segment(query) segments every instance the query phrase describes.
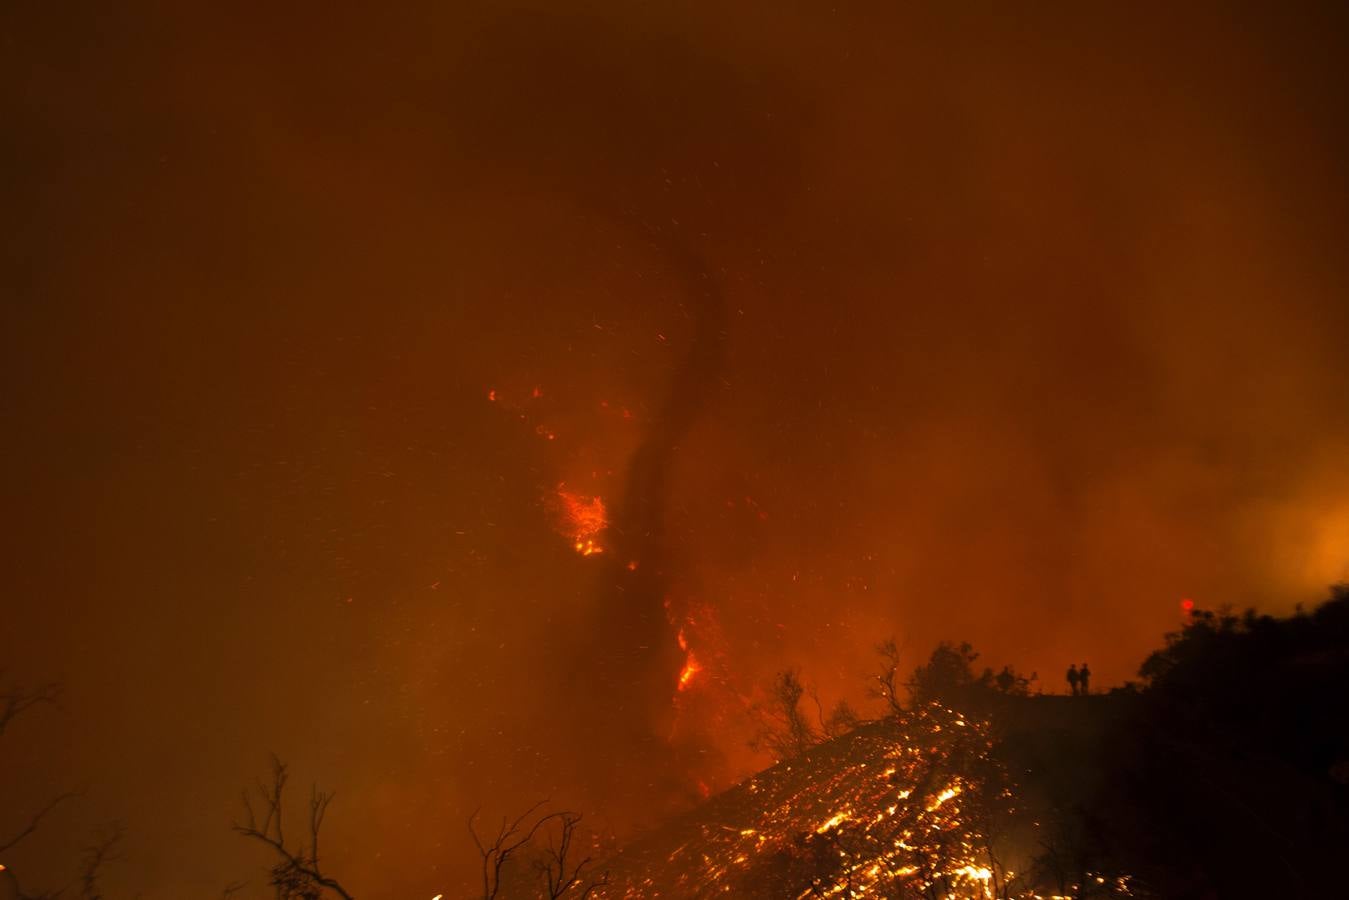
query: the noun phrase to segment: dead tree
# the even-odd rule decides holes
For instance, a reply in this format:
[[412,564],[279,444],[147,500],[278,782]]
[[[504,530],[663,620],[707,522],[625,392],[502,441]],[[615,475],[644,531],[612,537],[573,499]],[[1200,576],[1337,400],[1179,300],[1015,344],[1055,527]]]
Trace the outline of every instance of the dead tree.
[[604,873],[593,879],[587,879],[586,870],[594,861],[588,855],[573,863],[568,859],[572,854],[577,828],[582,818],[580,814],[565,811],[556,814],[558,825],[556,842],[550,834],[546,855],[536,865],[543,879],[548,900],[556,900],[570,894],[580,900],[586,900],[598,889],[608,884],[608,872]]
[[[124,828],[115,822],[97,831],[91,844],[84,849],[76,882],[79,900],[101,900],[100,877],[107,864],[121,858],[119,847],[124,836]],[[58,707],[63,690],[59,683],[47,683],[30,689],[10,682],[0,692],[0,738],[15,719],[38,706]],[[0,835],[0,854],[13,849],[39,829],[46,817],[67,800],[79,795],[79,791],[66,791],[56,796],[31,815],[18,830],[6,837]],[[54,890],[32,894],[21,891],[14,873],[0,866],[11,890],[22,900],[55,900],[66,895],[73,885]]]
[[528,845],[541,828],[559,814],[540,816],[530,826],[529,821],[547,801],[540,801],[513,820],[503,818],[490,844],[485,842],[486,836],[479,835],[475,824],[478,814],[476,810],[469,818],[468,829],[481,857],[482,900],[493,900],[500,894],[502,873],[508,862]]
[[280,859],[270,870],[270,884],[275,888],[278,900],[319,900],[327,890],[346,900],[353,900],[352,895],[334,878],[323,873],[320,863],[319,840],[322,823],[333,794],[321,792],[315,786],[311,788],[308,823],[308,847],[303,840],[293,849],[287,844],[283,828],[283,792],[288,779],[287,765],[273,755],[271,782],[258,781],[255,789],[262,806],[255,810],[253,798],[247,790],[243,794],[246,822],[233,824],[234,831],[269,846]]
[[880,659],[880,668],[872,677],[872,682],[869,693],[874,697],[886,703],[890,714],[897,715],[903,712],[898,693],[899,687],[899,667],[900,655],[894,638],[888,638],[876,646],[876,652]]
[[581,815],[568,811],[540,813],[547,801],[540,801],[512,820],[504,817],[489,844],[486,834],[480,835],[476,827],[477,811],[469,818],[468,827],[481,858],[482,900],[495,900],[500,894],[511,860],[529,854],[536,839],[547,833],[550,839],[540,855],[536,853],[535,866],[549,900],[567,897],[583,900],[608,883],[608,873],[593,877],[586,873],[593,861],[589,855],[573,863],[575,842]]
[[81,864],[78,900],[103,900],[103,895],[99,884],[102,873],[108,863],[122,858],[119,848],[125,834],[124,829],[118,822],[106,827],[96,835],[93,843],[85,848]]
[[[26,689],[17,684],[6,687],[0,695],[0,736],[2,736],[10,722],[23,713],[38,704],[57,705],[62,692],[61,685],[54,683],[50,683],[30,689]],[[0,678],[4,673],[0,669]]]
[[768,701],[759,707],[760,731],[750,743],[754,750],[766,749],[779,760],[792,758],[802,754],[820,741],[820,737],[801,708],[801,700],[806,691],[797,671],[788,669],[778,673],[770,687]]
[[820,733],[824,738],[833,739],[857,728],[863,721],[854,708],[844,699],[840,699],[826,716],[817,688],[811,687],[808,692],[816,709]]
[[[57,706],[63,689],[59,684],[50,683],[29,689],[17,684],[7,685],[0,694],[0,738],[4,734],[11,722],[24,713],[40,705]],[[67,800],[77,795],[77,791],[67,791],[56,796],[40,809],[33,813],[17,831],[7,837],[0,836],[0,854],[9,851],[37,830],[46,816]]]
[[63,802],[77,795],[77,792],[69,791],[56,796],[40,809],[29,817],[28,821],[15,833],[10,837],[0,841],[0,853],[4,853],[14,847],[38,829],[44,818]]

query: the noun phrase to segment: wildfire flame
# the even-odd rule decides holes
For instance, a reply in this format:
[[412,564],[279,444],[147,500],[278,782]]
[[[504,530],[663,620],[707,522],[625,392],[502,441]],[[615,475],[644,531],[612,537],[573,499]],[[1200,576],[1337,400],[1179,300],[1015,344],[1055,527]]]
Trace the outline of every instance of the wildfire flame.
[[[782,897],[939,897],[945,900],[1062,900],[1081,894],[1076,884],[1068,896],[1039,894],[1025,873],[1012,872],[993,852],[994,827],[1016,802],[1013,784],[992,753],[991,725],[934,702],[862,727],[842,738],[771,768],[712,800],[698,829],[679,828],[636,844],[594,896],[608,900],[661,896],[673,885],[681,897],[762,896],[766,883],[783,886]],[[1088,871],[1096,897],[1139,897],[1127,875]]]
[[689,653],[686,658],[686,662],[680,674],[678,682],[678,690],[682,691],[686,689],[697,674],[701,671],[701,667],[697,661],[693,654]]
[[688,642],[683,627],[678,632],[677,638],[680,649],[685,653],[685,663],[680,673],[676,689],[683,692],[690,684],[694,678],[702,669],[695,656],[689,648]]
[[605,552],[600,539],[601,535],[607,526],[607,511],[603,499],[598,496],[588,496],[565,490],[563,485],[558,486],[557,495],[562,511],[562,525],[564,532],[573,542],[574,549],[581,555],[587,557]]

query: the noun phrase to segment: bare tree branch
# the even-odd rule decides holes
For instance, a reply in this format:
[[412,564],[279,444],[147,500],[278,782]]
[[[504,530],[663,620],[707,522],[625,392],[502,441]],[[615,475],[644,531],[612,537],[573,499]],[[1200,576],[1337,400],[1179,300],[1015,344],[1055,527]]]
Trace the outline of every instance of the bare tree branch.
[[26,825],[12,837],[0,843],[0,853],[7,851],[15,846],[35,831],[39,826],[45,816],[66,800],[76,796],[78,792],[70,791],[61,794],[54,798],[44,807],[32,816]]
[[876,652],[881,662],[880,668],[872,677],[872,684],[870,688],[870,694],[886,703],[891,714],[900,714],[903,710],[898,694],[899,678],[900,654],[894,638],[889,638],[876,645]]
[[811,725],[799,704],[806,691],[796,670],[788,669],[778,673],[769,689],[767,702],[756,706],[761,728],[749,745],[755,750],[766,749],[780,760],[799,756],[821,741],[821,736]]
[[271,870],[271,884],[277,888],[278,896],[285,898],[317,898],[324,888],[347,900],[354,900],[340,882],[322,872],[318,852],[320,828],[333,794],[312,789],[310,803],[310,843],[307,850],[303,843],[294,850],[287,847],[282,826],[283,796],[288,777],[288,766],[273,754],[272,759],[272,776],[270,782],[258,781],[256,791],[262,803],[261,824],[248,791],[243,793],[246,822],[233,824],[234,831],[269,846],[281,860]]
[[18,685],[8,686],[0,696],[0,736],[2,736],[11,721],[34,706],[41,704],[57,705],[62,692],[62,685],[55,683],[49,683],[30,689],[25,689]]
[[482,891],[483,900],[495,900],[501,888],[502,870],[514,855],[531,842],[540,829],[550,822],[561,817],[563,813],[553,813],[541,816],[530,825],[525,825],[547,801],[543,800],[535,804],[513,820],[503,819],[491,844],[485,844],[485,836],[480,836],[475,825],[478,814],[477,810],[469,817],[468,828],[481,857]]
[[102,900],[102,895],[99,885],[99,879],[106,864],[123,858],[117,848],[125,836],[124,827],[119,823],[114,823],[102,829],[96,836],[95,842],[85,849],[82,861],[79,882],[80,886],[79,895],[80,900]]
[[564,811],[556,814],[559,825],[557,842],[550,839],[545,858],[535,865],[543,877],[547,900],[558,900],[575,888],[581,892],[577,896],[584,900],[595,891],[609,883],[608,872],[603,873],[596,878],[583,881],[586,869],[594,861],[588,855],[573,864],[569,861],[578,826],[582,818],[580,814]]
[[[38,705],[44,704],[57,706],[62,692],[62,686],[57,683],[49,683],[28,689],[16,684],[7,685],[0,694],[0,737],[4,734],[10,723],[20,715]],[[0,838],[0,853],[10,850],[37,830],[46,816],[65,801],[77,795],[77,791],[67,791],[55,797],[31,817],[21,829],[9,838]],[[4,674],[0,669],[0,677]]]
[[820,733],[824,734],[828,733],[822,702],[819,696],[818,690],[813,684],[806,692],[813,702],[817,712],[817,719],[820,729]]

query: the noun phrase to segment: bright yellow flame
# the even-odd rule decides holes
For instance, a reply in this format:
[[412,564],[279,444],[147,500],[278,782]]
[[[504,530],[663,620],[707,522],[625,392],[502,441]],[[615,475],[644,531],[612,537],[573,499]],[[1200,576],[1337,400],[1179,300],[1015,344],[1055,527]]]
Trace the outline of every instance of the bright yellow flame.
[[[829,898],[893,896],[897,888],[914,895],[991,900],[995,893],[1023,900],[1070,900],[1047,897],[1026,889],[993,891],[994,880],[1006,885],[1017,876],[995,863],[983,844],[978,812],[953,799],[966,793],[976,797],[987,784],[972,774],[954,775],[935,793],[895,784],[921,784],[933,766],[955,763],[969,749],[986,760],[988,723],[962,717],[952,711],[935,706],[898,717],[905,734],[867,736],[865,758],[851,754],[843,769],[824,778],[807,777],[808,787],[795,783],[794,768],[813,768],[813,761],[792,762],[749,780],[743,801],[764,804],[753,811],[757,820],[705,830],[702,838],[681,844],[667,859],[681,868],[680,879],[701,896],[735,896],[733,880],[746,874],[765,853],[797,852],[802,839],[819,840],[813,847],[829,855],[839,869],[812,894]],[[656,884],[651,876],[624,885],[613,897],[655,896]],[[1125,877],[1110,881],[1109,896],[1131,896]],[[931,760],[924,737],[943,737],[932,747],[941,757]],[[688,636],[681,631],[677,643],[688,654]],[[1087,872],[1099,884],[1105,883],[1098,873]],[[688,619],[687,628],[697,628],[697,621]]]
[[835,827],[848,818],[847,810],[835,815],[818,826],[816,830],[816,834],[822,834]]
[[951,873],[956,876],[962,876],[971,880],[986,881],[991,880],[992,874],[990,869],[982,866],[966,865],[955,870]]
[[679,690],[685,690],[696,675],[701,671],[701,667],[692,653],[688,652],[686,658],[686,662],[679,676],[678,685]]
[[956,787],[950,787],[942,791],[926,808],[928,812],[934,811],[947,801],[956,796],[959,792],[958,786]]
[[677,681],[677,690],[682,691],[686,689],[698,673],[702,671],[702,667],[689,647],[688,641],[684,629],[681,627],[677,634],[677,641],[680,648],[685,654],[686,659]]

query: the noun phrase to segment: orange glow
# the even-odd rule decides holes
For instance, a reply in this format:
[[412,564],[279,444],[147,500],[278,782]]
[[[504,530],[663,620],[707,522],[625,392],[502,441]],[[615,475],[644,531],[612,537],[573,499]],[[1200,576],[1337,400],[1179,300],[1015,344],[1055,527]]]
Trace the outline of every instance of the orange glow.
[[848,818],[848,812],[840,812],[823,822],[816,828],[816,834],[822,834],[837,826]]
[[687,654],[685,664],[680,674],[678,684],[678,690],[683,691],[688,687],[701,668],[694,655],[691,652]]
[[685,663],[680,673],[677,685],[677,690],[682,691],[686,690],[697,674],[702,671],[702,667],[690,649],[684,630],[681,628],[678,633],[677,638],[680,649],[685,653],[686,657]]
[[581,556],[591,556],[605,552],[599,537],[607,526],[607,512],[603,499],[597,496],[591,497],[567,491],[560,484],[556,494],[561,503],[564,533],[572,539],[574,548]]

